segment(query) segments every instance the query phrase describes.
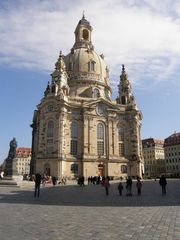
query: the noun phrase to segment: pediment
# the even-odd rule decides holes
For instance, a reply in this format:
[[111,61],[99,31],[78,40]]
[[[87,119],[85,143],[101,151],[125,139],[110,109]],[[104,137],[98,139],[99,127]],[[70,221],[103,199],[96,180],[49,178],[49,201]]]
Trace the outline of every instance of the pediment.
[[91,102],[87,102],[83,104],[85,105],[83,105],[85,108],[89,108],[94,109],[99,105],[105,106],[104,107],[107,111],[110,110],[108,111],[113,111],[117,112],[116,111],[120,110],[118,105],[115,104],[102,98],[100,98],[96,100],[91,100]]

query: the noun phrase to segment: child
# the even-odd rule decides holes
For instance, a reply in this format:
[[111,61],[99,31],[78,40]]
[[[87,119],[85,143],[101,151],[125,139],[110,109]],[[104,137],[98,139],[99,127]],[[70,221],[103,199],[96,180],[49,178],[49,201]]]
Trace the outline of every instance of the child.
[[120,182],[118,186],[119,195],[121,196],[122,194],[123,186],[121,182]]

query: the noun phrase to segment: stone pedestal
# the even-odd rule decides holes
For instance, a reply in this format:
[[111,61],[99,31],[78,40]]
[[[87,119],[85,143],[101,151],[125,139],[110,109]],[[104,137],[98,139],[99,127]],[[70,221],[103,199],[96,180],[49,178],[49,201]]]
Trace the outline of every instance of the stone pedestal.
[[17,171],[16,165],[16,161],[15,159],[10,157],[9,155],[8,158],[6,160],[4,172],[6,174],[4,174],[6,178],[14,179],[13,178],[13,176],[17,176],[19,175]]

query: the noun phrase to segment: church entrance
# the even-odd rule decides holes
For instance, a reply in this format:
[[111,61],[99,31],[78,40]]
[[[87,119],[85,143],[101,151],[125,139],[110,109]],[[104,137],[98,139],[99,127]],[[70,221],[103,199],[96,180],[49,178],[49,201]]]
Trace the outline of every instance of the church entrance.
[[104,168],[104,164],[101,162],[102,163],[98,164],[98,175],[100,176],[104,176],[105,172]]

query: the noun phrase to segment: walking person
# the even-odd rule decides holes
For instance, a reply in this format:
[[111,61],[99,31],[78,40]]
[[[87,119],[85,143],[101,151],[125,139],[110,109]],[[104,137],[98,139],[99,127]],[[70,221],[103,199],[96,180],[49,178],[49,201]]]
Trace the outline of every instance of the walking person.
[[106,195],[109,195],[109,189],[110,185],[109,181],[109,177],[106,177],[104,181],[104,185],[106,193]]
[[118,184],[118,189],[120,197],[122,194],[123,186],[121,182]]
[[140,197],[141,194],[142,182],[141,182],[139,177],[137,177],[137,181],[136,185],[137,189],[137,193]]
[[45,187],[46,179],[46,174],[43,174],[41,181],[42,179],[42,186]]
[[4,177],[4,171],[1,171],[0,176],[1,181]]
[[41,179],[41,174],[40,173],[36,173],[35,178],[35,189],[34,196],[35,198],[37,194],[38,198],[40,194],[40,187],[41,181],[42,177]]
[[162,189],[162,195],[166,195],[166,187],[167,183],[166,179],[164,175],[163,174],[160,178],[159,183]]
[[52,176],[52,182],[53,186],[55,186],[57,182],[57,180],[55,176]]
[[132,180],[130,176],[129,176],[126,182],[126,186],[127,194],[125,195],[129,196],[132,196]]

